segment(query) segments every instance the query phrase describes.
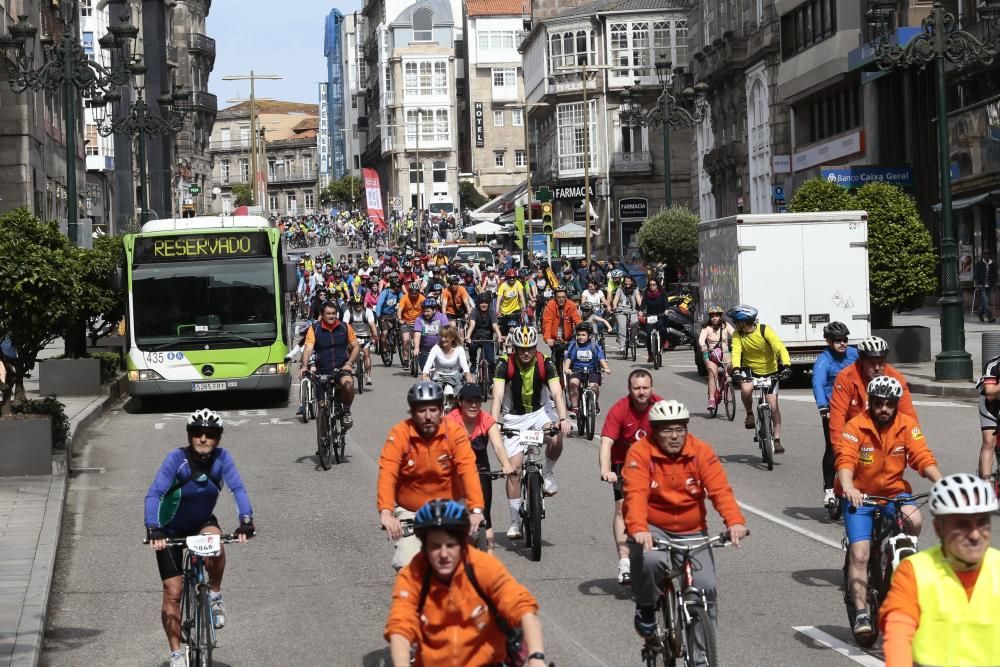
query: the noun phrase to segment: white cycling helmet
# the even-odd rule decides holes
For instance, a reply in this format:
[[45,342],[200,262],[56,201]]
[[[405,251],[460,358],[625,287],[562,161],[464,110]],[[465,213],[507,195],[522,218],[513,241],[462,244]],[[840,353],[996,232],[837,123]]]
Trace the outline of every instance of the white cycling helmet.
[[533,348],[537,346],[538,342],[538,334],[534,327],[524,326],[515,329],[510,332],[510,341],[513,346],[519,348]]
[[903,388],[900,382],[893,377],[885,376],[877,376],[867,385],[867,393],[870,398],[876,397],[899,400],[903,395]]
[[931,514],[937,516],[955,514],[975,514],[995,512],[1000,508],[1000,504],[990,484],[982,479],[967,473],[957,473],[944,477],[935,483],[930,492],[929,507]]
[[691,418],[689,412],[685,405],[675,400],[660,400],[654,404],[650,410],[649,417],[650,423],[656,422],[679,421],[687,421]]
[[223,419],[218,413],[206,408],[194,410],[188,418],[187,423],[187,427],[209,427],[223,429]]
[[884,357],[888,354],[889,348],[888,344],[883,338],[875,336],[871,336],[858,343],[857,348],[861,356],[872,357]]
[[625,276],[625,272],[620,269],[616,269],[611,271],[609,275],[613,280],[618,281],[622,280]]

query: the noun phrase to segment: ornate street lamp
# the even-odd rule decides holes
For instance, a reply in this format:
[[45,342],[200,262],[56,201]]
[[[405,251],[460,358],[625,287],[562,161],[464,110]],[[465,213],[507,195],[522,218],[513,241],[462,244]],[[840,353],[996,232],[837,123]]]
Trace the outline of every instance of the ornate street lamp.
[[655,67],[661,90],[655,106],[647,110],[641,108],[634,100],[636,96],[635,91],[627,89],[623,94],[622,105],[619,115],[622,123],[628,126],[650,126],[662,132],[664,159],[664,191],[665,203],[668,208],[672,203],[670,148],[669,134],[672,129],[692,128],[703,121],[708,108],[706,97],[710,87],[706,84],[700,83],[677,90],[680,81],[686,82],[686,77],[681,70],[674,71],[665,54],[661,53]]
[[66,152],[67,225],[69,238],[74,245],[78,242],[78,203],[76,171],[76,112],[82,98],[104,94],[127,82],[129,73],[124,64],[130,59],[131,43],[138,34],[138,30],[125,15],[119,24],[111,26],[108,33],[99,40],[100,48],[113,52],[112,66],[107,68],[89,58],[79,41],[76,29],[76,1],[63,0],[59,10],[62,20],[62,34],[57,40],[45,35],[38,40],[44,62],[35,68],[35,40],[39,30],[28,21],[27,15],[21,15],[7,34],[0,36],[0,49],[5,57],[10,87],[16,94],[30,90],[63,91],[63,113],[65,122]]
[[972,379],[972,357],[965,349],[963,306],[958,283],[958,255],[952,206],[948,112],[946,89],[946,63],[950,62],[960,68],[975,64],[990,65],[1000,50],[1000,0],[985,0],[979,7],[979,15],[986,25],[986,42],[961,29],[956,18],[945,10],[941,2],[935,2],[931,11],[922,22],[923,31],[915,36],[903,47],[891,41],[897,4],[895,0],[869,0],[868,23],[876,34],[876,64],[885,71],[915,67],[921,70],[933,62],[935,68],[935,79],[941,212],[941,268],[942,272],[941,311],[941,335],[942,349],[935,359],[935,379],[939,381],[959,381]]
[[115,134],[137,139],[138,147],[140,226],[148,220],[148,199],[146,137],[174,134],[184,128],[184,114],[189,110],[184,103],[191,95],[178,87],[173,94],[164,93],[156,99],[163,115],[154,114],[144,97],[146,67],[141,59],[136,58],[127,66],[133,80],[136,96],[126,116],[116,119],[107,117],[107,105],[121,103],[122,94],[117,91],[92,97],[89,105],[95,110],[95,120],[99,134],[105,137]]

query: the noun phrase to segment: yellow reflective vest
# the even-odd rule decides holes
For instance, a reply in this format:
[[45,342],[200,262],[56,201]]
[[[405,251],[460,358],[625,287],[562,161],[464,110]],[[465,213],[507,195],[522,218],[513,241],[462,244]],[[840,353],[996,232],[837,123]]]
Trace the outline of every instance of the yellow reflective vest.
[[922,667],[1000,667],[1000,550],[988,548],[970,600],[961,582],[945,559],[940,545],[907,558],[914,570],[917,587],[920,619],[912,644],[913,663]]

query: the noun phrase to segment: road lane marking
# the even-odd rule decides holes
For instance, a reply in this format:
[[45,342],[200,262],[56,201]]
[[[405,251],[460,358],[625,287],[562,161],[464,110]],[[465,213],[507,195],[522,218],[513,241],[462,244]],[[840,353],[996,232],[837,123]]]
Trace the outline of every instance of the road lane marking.
[[158,422],[154,424],[154,429],[157,430],[163,430],[165,427],[165,423],[161,422]]
[[567,640],[584,655],[594,661],[599,666],[604,667],[608,664],[580,643],[569,633],[553,619],[551,615],[541,610],[539,615],[544,621],[545,627],[552,628],[557,631],[557,635],[560,639]]
[[818,643],[831,649],[858,664],[868,667],[884,667],[885,662],[863,651],[857,647],[841,640],[813,626],[793,626],[794,630],[809,637]]
[[[977,407],[969,403],[962,403],[946,401],[935,401],[913,400],[912,403],[916,406],[941,407],[959,407],[971,409]],[[814,398],[812,394],[790,394],[782,391],[781,396],[781,400],[789,400],[799,402],[803,402],[814,403]]]
[[791,522],[742,502],[738,501],[738,505],[743,509],[749,512],[774,523],[815,541],[843,552],[843,547],[841,543],[801,527]]

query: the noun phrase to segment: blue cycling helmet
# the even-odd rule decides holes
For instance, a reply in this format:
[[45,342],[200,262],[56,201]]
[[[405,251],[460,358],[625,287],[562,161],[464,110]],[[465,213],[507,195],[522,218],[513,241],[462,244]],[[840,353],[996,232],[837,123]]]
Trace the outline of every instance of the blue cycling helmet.
[[736,323],[747,322],[756,322],[758,315],[758,310],[750,305],[741,304],[732,308],[727,312],[727,316]]
[[464,537],[470,531],[470,519],[468,510],[462,502],[446,499],[436,499],[428,502],[419,509],[415,516],[413,525],[414,533],[418,538],[423,539],[427,531],[436,528],[442,529],[449,533]]
[[439,305],[438,300],[432,297],[430,298],[426,298],[423,303],[422,306],[423,309],[437,309]]

